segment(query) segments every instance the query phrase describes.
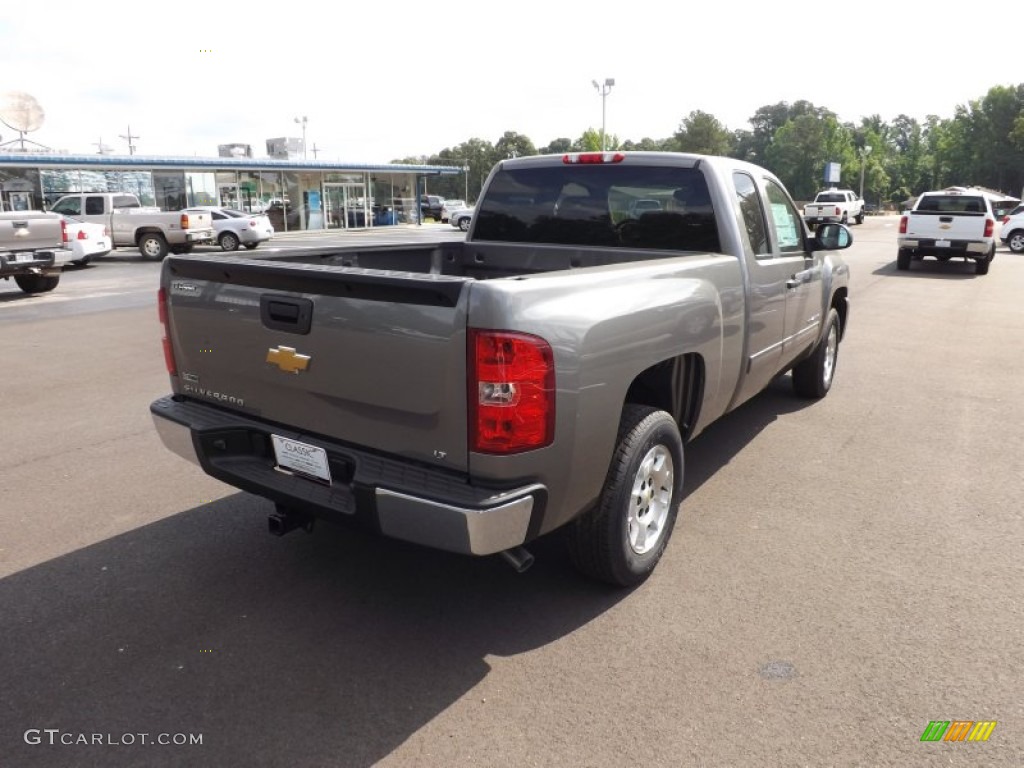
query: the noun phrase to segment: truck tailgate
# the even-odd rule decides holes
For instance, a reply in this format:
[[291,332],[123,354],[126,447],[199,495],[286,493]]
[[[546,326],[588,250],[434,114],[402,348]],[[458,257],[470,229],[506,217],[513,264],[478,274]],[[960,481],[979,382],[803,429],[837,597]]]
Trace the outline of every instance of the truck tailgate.
[[382,451],[460,472],[467,470],[466,333],[467,278],[243,259],[191,256],[170,258],[162,286],[168,305],[168,330],[178,371],[173,383],[174,393],[356,446]]
[[908,217],[906,237],[948,240],[982,240],[985,234],[987,215],[983,212],[964,212],[912,211]]
[[11,251],[42,249],[63,249],[63,239],[61,217],[56,214],[29,211],[20,214],[10,214],[0,219],[0,250]]

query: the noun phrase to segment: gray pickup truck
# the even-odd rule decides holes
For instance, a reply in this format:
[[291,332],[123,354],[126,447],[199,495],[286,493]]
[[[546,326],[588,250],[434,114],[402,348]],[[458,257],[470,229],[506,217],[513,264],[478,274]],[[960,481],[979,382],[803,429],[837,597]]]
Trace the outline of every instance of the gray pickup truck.
[[145,259],[162,260],[169,252],[181,254],[190,252],[195,245],[211,245],[215,243],[215,233],[210,212],[205,210],[191,209],[174,212],[165,212],[155,208],[145,208],[133,193],[90,192],[65,195],[54,202],[51,211],[73,217],[79,220],[106,225],[110,231],[114,247],[136,247]]
[[63,268],[73,258],[73,254],[66,246],[66,229],[63,217],[56,214],[39,211],[0,212],[0,279],[13,279],[20,289],[27,293],[41,293],[53,290],[59,283]]
[[825,224],[812,236],[781,182],[761,167],[725,158],[666,153],[591,153],[511,159],[491,170],[466,239],[417,245],[331,248],[264,255],[169,257],[163,266],[159,301],[172,394],[150,405],[155,425],[166,446],[220,480],[276,502],[270,531],[281,534],[323,518],[354,521],[387,536],[473,556],[500,553],[521,569],[533,559],[522,545],[564,527],[572,559],[584,573],[619,586],[636,585],[650,574],[666,548],[683,494],[684,443],[789,370],[798,395],[819,399],[829,391],[848,318],[848,268],[835,252],[853,242],[847,227]]

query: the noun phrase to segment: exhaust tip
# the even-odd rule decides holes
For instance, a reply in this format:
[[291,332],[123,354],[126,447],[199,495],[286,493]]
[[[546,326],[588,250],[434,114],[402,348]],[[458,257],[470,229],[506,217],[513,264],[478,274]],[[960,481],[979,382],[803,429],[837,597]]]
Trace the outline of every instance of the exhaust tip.
[[529,569],[534,563],[534,556],[522,546],[521,546],[502,551],[499,553],[506,562],[518,573],[523,573]]

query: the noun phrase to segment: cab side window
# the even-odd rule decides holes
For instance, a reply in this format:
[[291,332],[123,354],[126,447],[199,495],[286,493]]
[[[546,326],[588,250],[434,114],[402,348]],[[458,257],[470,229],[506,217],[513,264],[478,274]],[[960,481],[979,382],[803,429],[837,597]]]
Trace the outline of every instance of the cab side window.
[[754,180],[747,174],[738,172],[733,174],[733,178],[738,207],[741,213],[749,245],[755,257],[771,257],[767,233],[767,227],[761,202]]
[[51,212],[75,216],[81,214],[81,199],[77,197],[72,197],[61,201],[53,206]]
[[100,215],[104,213],[104,199],[99,196],[91,196],[86,198],[86,215]]
[[780,187],[770,179],[766,179],[765,183],[767,196],[773,224],[778,242],[778,251],[783,255],[791,253],[799,253],[805,251],[803,223],[801,217]]

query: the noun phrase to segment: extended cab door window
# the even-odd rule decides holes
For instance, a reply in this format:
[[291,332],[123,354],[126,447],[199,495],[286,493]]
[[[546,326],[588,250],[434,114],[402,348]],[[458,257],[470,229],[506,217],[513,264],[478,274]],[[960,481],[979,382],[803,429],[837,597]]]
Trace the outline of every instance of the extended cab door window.
[[86,215],[102,215],[104,212],[104,198],[100,196],[91,196],[86,197],[85,212]]
[[771,257],[771,252],[768,237],[767,227],[762,206],[754,180],[748,174],[736,172],[733,176],[738,208],[742,217],[748,245],[751,253],[756,257]]

